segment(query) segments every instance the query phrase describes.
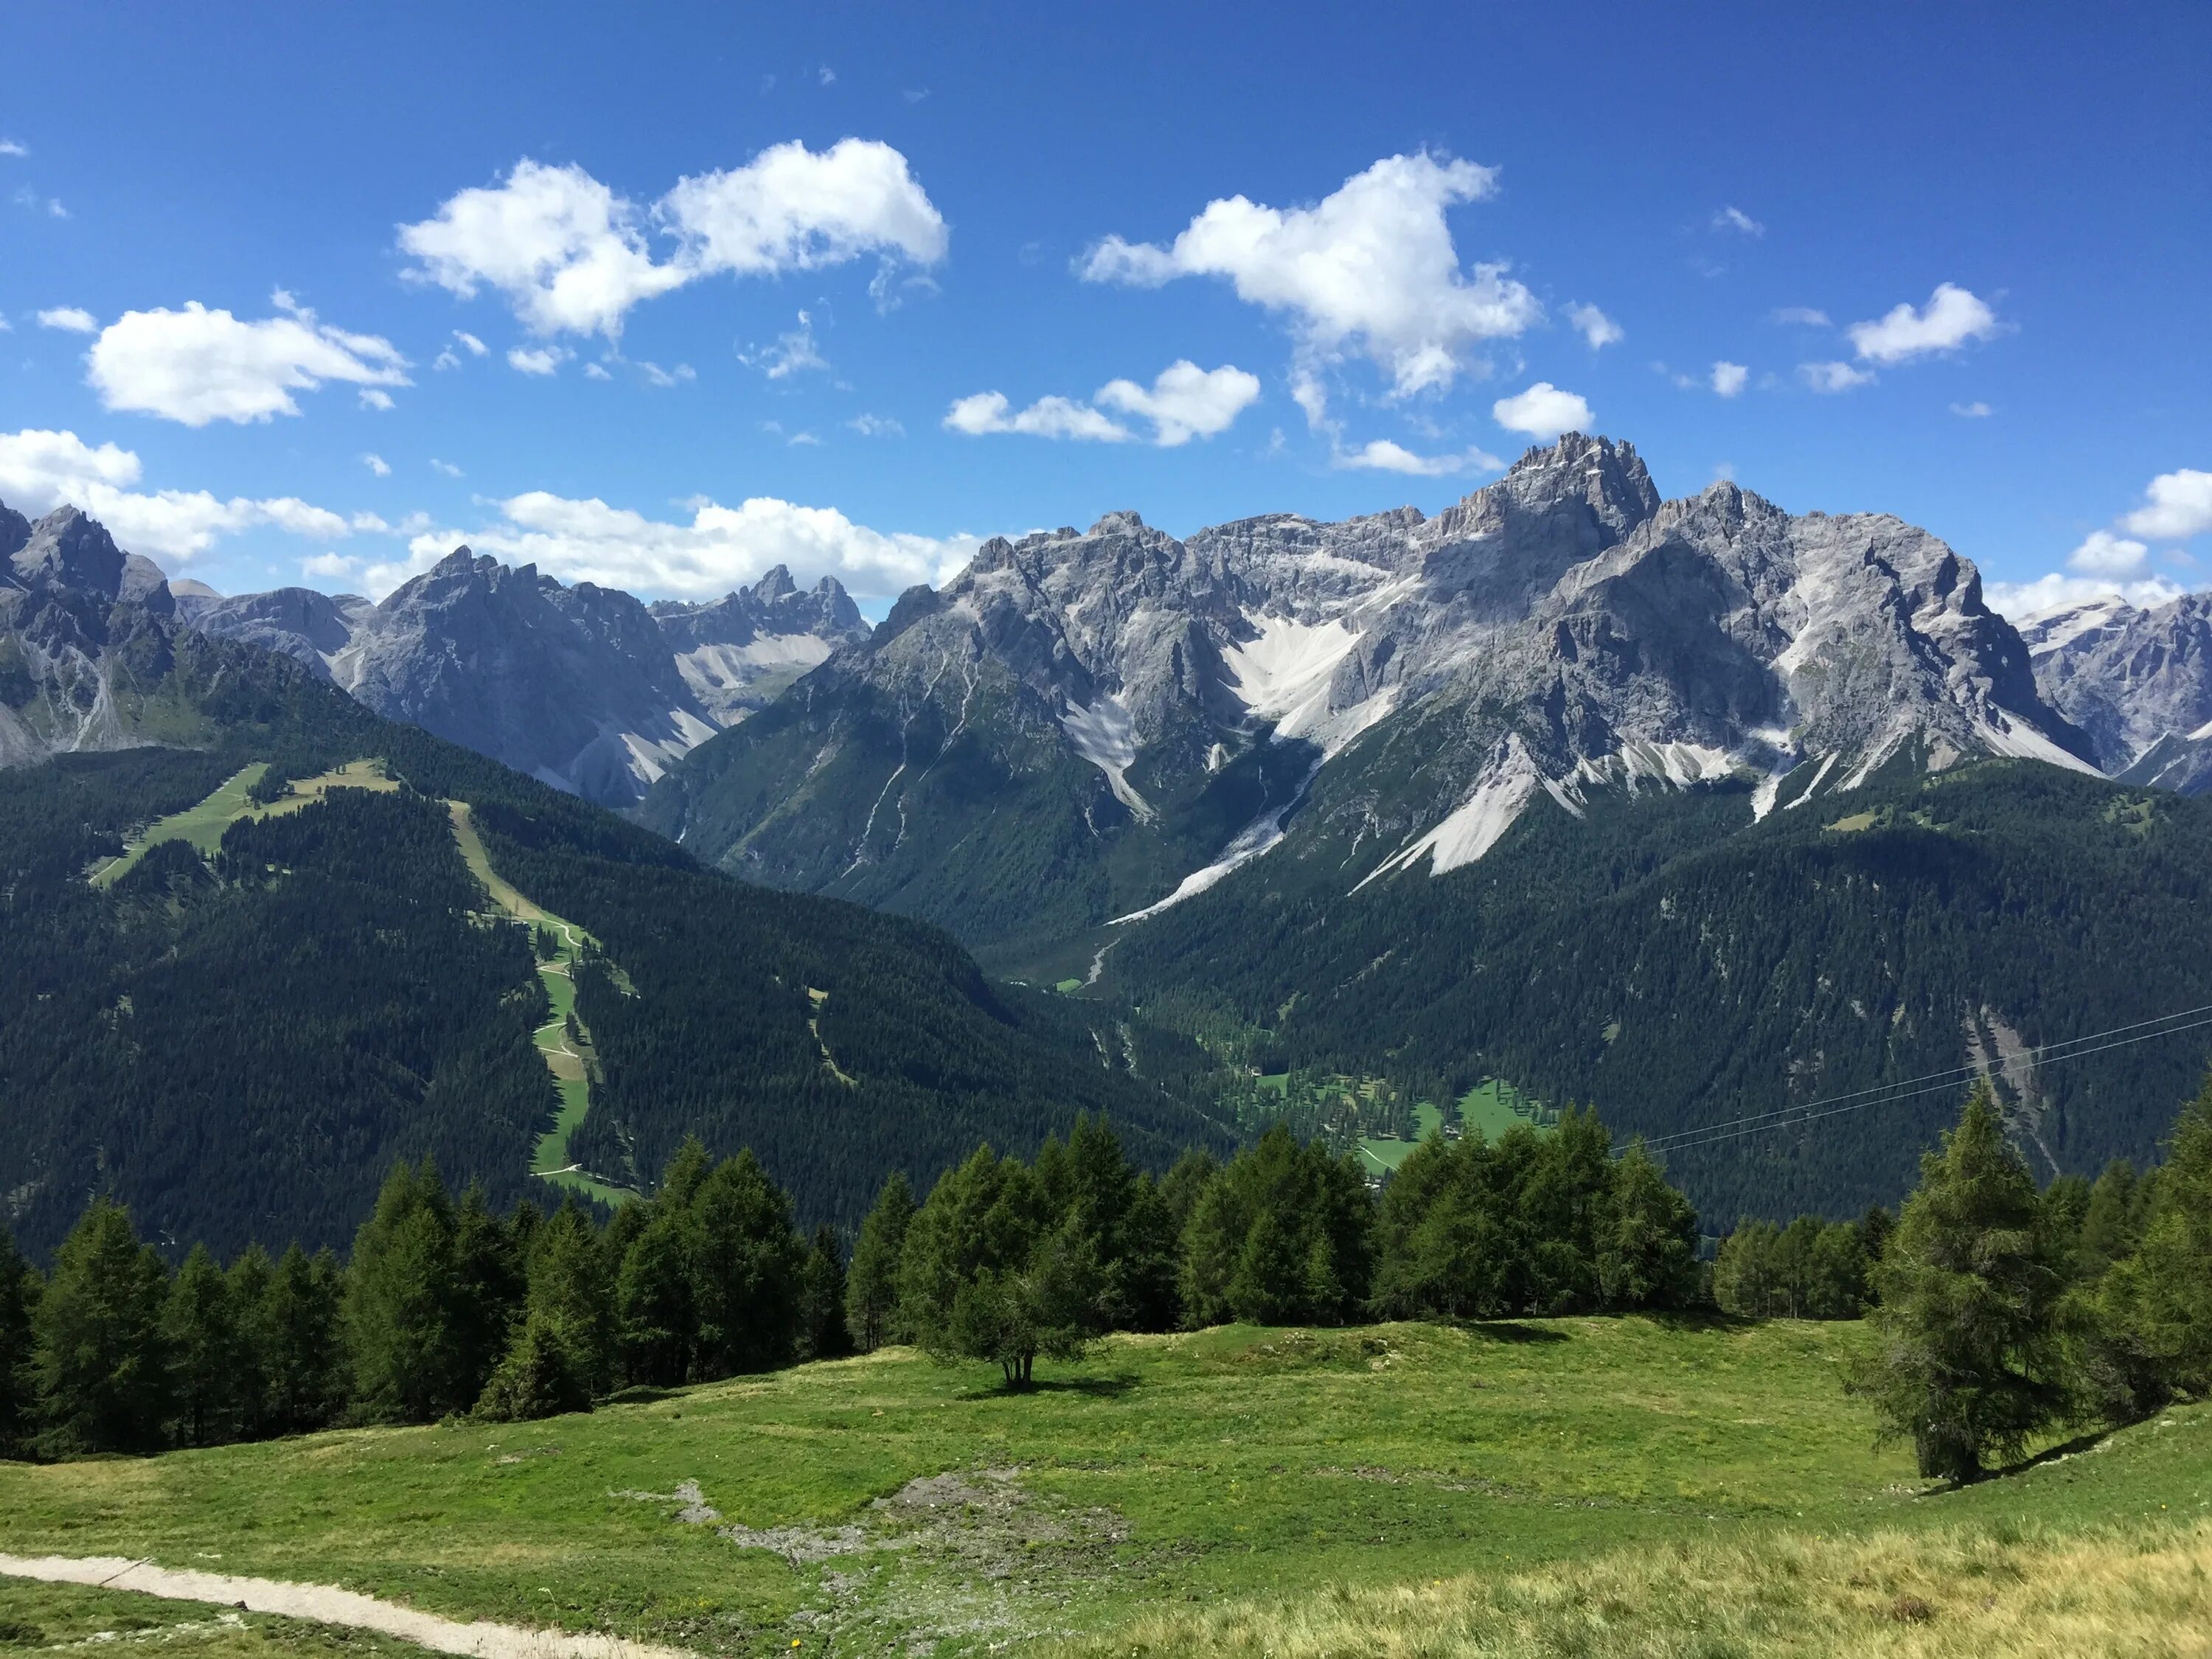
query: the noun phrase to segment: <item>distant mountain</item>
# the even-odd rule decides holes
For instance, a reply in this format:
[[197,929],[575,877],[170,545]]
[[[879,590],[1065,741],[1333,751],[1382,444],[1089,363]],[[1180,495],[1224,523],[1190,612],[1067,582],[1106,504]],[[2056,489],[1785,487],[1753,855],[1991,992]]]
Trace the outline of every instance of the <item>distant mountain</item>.
[[802,593],[780,565],[753,585],[710,604],[645,605],[627,593],[586,582],[568,586],[528,566],[513,569],[463,547],[379,603],[296,587],[229,598],[193,595],[179,603],[185,623],[212,636],[242,639],[293,657],[386,717],[410,722],[604,805],[630,805],[674,758],[714,732],[743,719],[839,645],[866,638],[866,624],[834,577]]
[[1121,512],[1092,526],[991,542],[942,592],[911,590],[868,641],[843,647],[792,697],[691,752],[653,787],[642,819],[727,869],[928,916],[1009,962],[1085,929],[1179,902],[1273,848],[1356,816],[1346,884],[1416,867],[1438,875],[1477,859],[1538,801],[1577,815],[1595,793],[1742,780],[1752,811],[1853,788],[1900,754],[1936,772],[1979,755],[2025,755],[2090,772],[2089,742],[2039,695],[2020,635],[1984,602],[1975,568],[1929,534],[1885,515],[1794,515],[1725,483],[1692,500],[1662,502],[1633,447],[1571,434],[1431,520],[1410,509],[1332,525],[1280,515],[1224,525],[1178,541]]
[[2212,790],[2212,594],[2191,594],[2154,608],[2137,608],[2112,595],[2047,611],[2022,623],[2021,631],[2030,649],[2038,682],[2046,698],[2088,736],[2099,764],[2113,775],[2190,794]]
[[[562,1103],[533,1036],[550,1008],[527,929],[494,924],[493,876],[591,939],[570,969],[588,1098],[565,1142],[569,1156],[604,1183],[647,1186],[688,1133],[724,1154],[753,1146],[808,1220],[855,1224],[891,1168],[926,1182],[980,1142],[1026,1152],[1086,1109],[1112,1116],[1139,1157],[1161,1166],[1187,1144],[1222,1144],[1218,1127],[1135,1070],[1144,1047],[1091,1009],[991,986],[950,937],[915,921],[733,882],[622,818],[341,695],[323,665],[180,625],[170,592],[81,514],[0,520],[9,553],[0,589],[0,1223],[43,1254],[95,1191],[113,1193],[155,1239],[343,1244],[394,1159],[434,1154],[449,1180],[482,1182],[495,1204],[561,1194],[527,1172]],[[425,635],[469,641],[472,607],[548,630],[657,627],[638,605],[547,594],[530,575],[461,562],[416,594]],[[375,790],[335,780],[334,768],[369,761]],[[190,811],[169,839],[143,842],[149,823]],[[315,796],[285,796],[289,781],[321,779]],[[258,817],[247,784],[283,810]]]

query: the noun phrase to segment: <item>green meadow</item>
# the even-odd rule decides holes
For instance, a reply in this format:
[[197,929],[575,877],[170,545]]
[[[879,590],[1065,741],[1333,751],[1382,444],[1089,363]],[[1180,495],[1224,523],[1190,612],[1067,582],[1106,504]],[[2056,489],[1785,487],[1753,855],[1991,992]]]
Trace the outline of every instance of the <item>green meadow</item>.
[[834,1643],[837,1652],[985,1651],[1008,1643],[1106,1640],[1134,1619],[1203,1620],[1224,1607],[1274,1607],[1325,1589],[1485,1581],[1659,1551],[1933,1527],[2102,1526],[2201,1516],[2212,1486],[2212,1413],[2190,1407],[2065,1462],[1955,1494],[1934,1494],[1899,1450],[1873,1451],[1871,1419],[1838,1384],[1863,1334],[1856,1324],[1587,1318],[1467,1327],[1395,1325],[1327,1332],[1243,1328],[1109,1340],[1081,1364],[1050,1367],[1033,1394],[1004,1393],[992,1368],[939,1365],[904,1349],[647,1397],[538,1424],[362,1430],[131,1461],[0,1466],[0,1551],[146,1557],[162,1564],[343,1585],[444,1613],[615,1632],[725,1655]]

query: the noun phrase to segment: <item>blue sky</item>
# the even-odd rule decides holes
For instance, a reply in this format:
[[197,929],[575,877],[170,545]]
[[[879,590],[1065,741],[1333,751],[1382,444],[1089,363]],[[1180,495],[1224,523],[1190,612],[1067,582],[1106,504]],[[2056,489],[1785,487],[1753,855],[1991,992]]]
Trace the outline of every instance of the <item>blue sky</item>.
[[1127,506],[1173,532],[1268,510],[1328,517],[1456,500],[1564,420],[1635,442],[1668,495],[1729,476],[1795,510],[1887,510],[1928,526],[1978,562],[1992,584],[2199,586],[2212,556],[2211,8],[1890,6],[665,8],[412,6],[86,6],[20,0],[0,24],[0,498],[31,510],[78,498],[169,568],[233,592],[293,581],[380,592],[455,541],[651,594],[718,592],[775,562],[841,574],[874,612],[908,580],[940,578],[981,535],[1075,523]]

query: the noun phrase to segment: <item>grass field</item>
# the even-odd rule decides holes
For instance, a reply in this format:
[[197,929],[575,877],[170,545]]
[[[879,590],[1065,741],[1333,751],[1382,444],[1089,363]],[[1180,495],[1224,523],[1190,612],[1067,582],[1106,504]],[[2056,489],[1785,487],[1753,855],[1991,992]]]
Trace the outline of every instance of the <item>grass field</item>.
[[150,848],[168,841],[184,840],[210,857],[219,848],[223,832],[240,818],[279,816],[300,810],[318,800],[331,788],[349,787],[390,793],[398,787],[372,761],[358,760],[313,778],[295,781],[287,796],[265,806],[250,802],[246,792],[265,775],[269,763],[256,762],[242,769],[193,807],[158,820],[126,840],[125,854],[96,869],[88,878],[94,886],[105,889],[129,872]]
[[1507,1081],[1492,1077],[1461,1097],[1457,1109],[1464,1131],[1469,1133],[1478,1128],[1492,1141],[1515,1126],[1549,1128],[1550,1109],[1543,1103],[1536,1102]]
[[635,1192],[605,1182],[575,1166],[568,1153],[568,1140],[590,1109],[589,1079],[593,1062],[589,1030],[580,1023],[572,1038],[567,1024],[575,1006],[574,965],[587,936],[581,928],[538,907],[496,873],[465,802],[448,801],[455,836],[468,867],[485,890],[497,911],[509,919],[551,932],[556,942],[556,954],[537,963],[550,1002],[550,1016],[533,1035],[555,1082],[561,1105],[553,1125],[540,1137],[532,1152],[529,1170],[551,1185],[565,1188],[611,1206],[635,1197]]
[[[1634,1577],[1685,1606],[1663,1564],[1680,1549],[1756,1589],[1767,1550],[1814,1556],[1838,1540],[1955,1526],[2021,1546],[2091,1528],[2195,1522],[2212,1493],[2212,1412],[2190,1407],[2092,1452],[1961,1493],[1927,1497],[1901,1454],[1870,1452],[1871,1422],[1836,1380],[1863,1335],[1856,1325],[1685,1323],[1626,1318],[1307,1333],[1237,1328],[1166,1338],[1119,1338],[1025,1396],[1002,1394],[990,1367],[939,1367],[905,1351],[687,1390],[537,1425],[350,1431],[156,1459],[0,1469],[0,1552],[145,1556],[162,1564],[342,1584],[449,1614],[614,1630],[714,1653],[787,1651],[793,1639],[842,1652],[977,1651],[1025,1638],[1233,1646],[1226,1620],[1310,1619],[1337,1583],[1388,1596],[1449,1589],[1468,1608],[1501,1585]],[[1527,1650],[1745,1653],[1831,1649],[1686,1644]],[[1407,1642],[1273,1650],[1444,1652]],[[1448,1612],[1401,1608],[1408,1631]],[[1768,1589],[1813,1595],[1782,1574]]]
[[1420,1140],[1425,1139],[1442,1125],[1442,1113],[1430,1102],[1417,1102],[1413,1108],[1417,1129],[1413,1139],[1363,1139],[1358,1145],[1363,1164],[1370,1170],[1395,1170],[1410,1156]]

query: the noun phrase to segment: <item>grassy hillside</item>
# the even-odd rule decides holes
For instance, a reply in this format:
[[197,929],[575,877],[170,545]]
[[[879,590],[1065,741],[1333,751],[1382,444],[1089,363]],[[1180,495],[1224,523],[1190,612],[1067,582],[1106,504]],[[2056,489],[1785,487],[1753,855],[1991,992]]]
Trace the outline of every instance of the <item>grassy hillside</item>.
[[[1833,1651],[1801,1636],[1847,1607],[1883,1637],[1887,1608],[1912,1594],[1936,1609],[1936,1632],[1990,1592],[2001,1613],[2054,1594],[2053,1571],[2123,1577],[2132,1551],[2171,1550],[2185,1575],[2160,1593],[2205,1601],[2203,1507],[2212,1498],[2212,1409],[2181,1408],[2083,1454],[1960,1493],[1929,1495],[1903,1454],[1870,1452],[1871,1422],[1836,1380],[1863,1334],[1852,1324],[1668,1324],[1635,1317],[1316,1333],[1236,1328],[1165,1338],[1121,1338],[1026,1396],[1001,1393],[988,1367],[941,1368],[903,1351],[654,1396],[536,1425],[344,1432],[133,1462],[0,1467],[0,1551],[119,1555],[362,1589],[448,1614],[617,1631],[712,1653],[978,1651],[1018,1638],[1158,1651],[1736,1653]],[[1522,1646],[1474,1644],[1501,1604],[1514,1608]],[[1637,1647],[1617,1632],[1631,1615],[1671,1636]],[[1689,1631],[1702,1583],[1713,1602],[1706,1646]]]

